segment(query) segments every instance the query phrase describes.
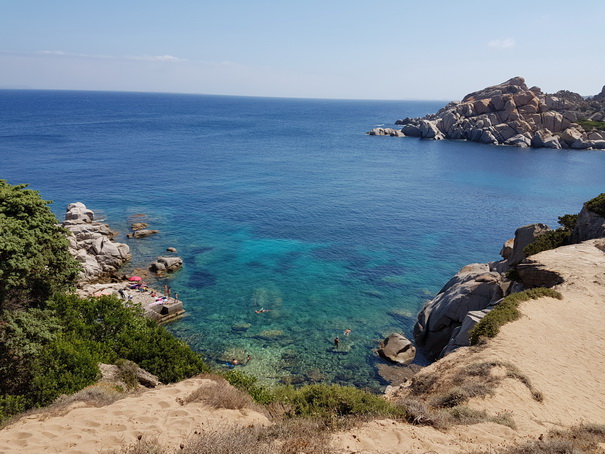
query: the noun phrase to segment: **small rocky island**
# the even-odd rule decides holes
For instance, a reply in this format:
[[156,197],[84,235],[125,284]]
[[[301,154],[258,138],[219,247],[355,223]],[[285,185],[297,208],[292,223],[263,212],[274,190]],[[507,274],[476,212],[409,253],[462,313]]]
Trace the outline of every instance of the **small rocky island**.
[[402,129],[388,128],[375,128],[366,134],[373,135],[424,138],[438,140],[446,139],[455,140],[465,140],[479,143],[523,147],[561,149],[605,149],[605,85],[599,94],[588,98],[564,89],[553,94],[546,94],[538,87],[528,88],[523,77],[515,77],[505,82],[468,94],[459,102],[451,102],[435,113],[419,118],[407,118],[396,121],[395,125],[401,125]]

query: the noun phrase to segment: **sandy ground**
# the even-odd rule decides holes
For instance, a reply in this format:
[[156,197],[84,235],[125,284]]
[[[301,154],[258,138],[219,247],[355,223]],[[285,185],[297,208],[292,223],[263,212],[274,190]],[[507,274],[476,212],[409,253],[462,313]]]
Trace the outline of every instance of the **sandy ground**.
[[[503,327],[501,333],[479,352],[461,349],[423,371],[446,370],[481,360],[495,360],[514,364],[544,396],[543,402],[534,401],[527,387],[512,379],[505,379],[492,397],[473,399],[468,406],[494,414],[508,413],[517,425],[516,430],[492,422],[466,426],[455,426],[447,431],[386,420],[373,421],[351,431],[335,435],[333,441],[334,453],[463,453],[478,450],[492,451],[499,447],[537,438],[551,428],[564,428],[584,422],[605,424],[605,253],[592,241],[538,254],[535,258],[564,277],[565,282],[555,288],[564,295],[563,300],[545,298],[522,303],[522,319]],[[204,380],[195,378],[126,398],[102,408],[75,408],[63,416],[27,416],[0,431],[0,453],[97,453],[135,442],[139,435],[157,437],[159,444],[174,449],[195,431],[210,427],[223,427],[227,424],[269,424],[263,415],[252,411],[213,410],[197,402],[183,406],[176,401],[204,385]]]
[[201,387],[212,389],[210,380],[195,378],[147,391],[141,395],[124,398],[108,406],[96,408],[83,408],[76,404],[66,415],[38,414],[25,417],[0,431],[0,454],[26,454],[57,453],[82,454],[105,453],[111,450],[136,443],[139,436],[144,437],[172,450],[178,450],[181,443],[196,432],[209,427],[226,427],[230,425],[242,425],[267,424],[268,420],[261,414],[248,410],[217,410],[195,402],[184,405],[179,404],[178,399],[183,399]]

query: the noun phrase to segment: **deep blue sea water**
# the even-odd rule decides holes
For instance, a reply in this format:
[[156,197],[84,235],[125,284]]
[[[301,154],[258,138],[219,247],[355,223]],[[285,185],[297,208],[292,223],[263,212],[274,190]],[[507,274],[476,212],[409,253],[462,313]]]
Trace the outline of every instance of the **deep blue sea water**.
[[[391,126],[397,118],[420,116],[437,111],[446,102],[310,100],[159,94],[43,91],[0,91],[0,177],[12,184],[26,183],[54,202],[52,208],[62,221],[66,204],[78,200],[107,217],[107,222],[121,233],[116,240],[128,243],[135,256],[130,268],[147,265],[170,246],[177,247],[185,267],[166,281],[185,303],[189,316],[168,327],[217,366],[233,358],[253,357],[244,369],[265,381],[306,382],[321,380],[377,389],[384,384],[375,371],[381,361],[372,352],[378,340],[397,330],[411,337],[415,314],[459,268],[468,263],[497,260],[500,247],[520,225],[541,221],[555,227],[558,215],[578,212],[583,202],[605,191],[605,152],[533,150],[465,143],[368,136],[363,133],[378,125]],[[134,241],[124,237],[139,213],[159,235]],[[338,351],[332,347],[336,335],[342,340]],[[342,336],[345,328],[351,328],[351,336]],[[257,315],[259,308],[271,310]]]

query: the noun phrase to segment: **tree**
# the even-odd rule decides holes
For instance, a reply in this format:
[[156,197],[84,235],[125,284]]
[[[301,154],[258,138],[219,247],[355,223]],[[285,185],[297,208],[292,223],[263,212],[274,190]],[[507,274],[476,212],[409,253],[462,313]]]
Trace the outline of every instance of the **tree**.
[[66,232],[60,225],[49,207],[52,202],[43,200],[37,191],[26,189],[27,185],[10,185],[4,180],[0,180],[0,309],[9,308],[40,307],[53,293],[69,290],[75,284],[81,265],[69,254]]

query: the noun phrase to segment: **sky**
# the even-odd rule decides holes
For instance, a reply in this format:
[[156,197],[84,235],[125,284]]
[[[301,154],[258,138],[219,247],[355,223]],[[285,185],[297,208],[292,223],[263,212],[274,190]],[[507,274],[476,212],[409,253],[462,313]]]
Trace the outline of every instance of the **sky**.
[[605,84],[604,26],[605,0],[516,0],[506,1],[478,0],[436,0],[430,1],[384,0],[365,1],[351,0],[103,0],[0,0],[0,89],[53,89],[187,93],[307,98],[460,100],[466,94],[522,75],[529,87],[537,86],[549,94],[564,89],[587,96],[599,93]]

